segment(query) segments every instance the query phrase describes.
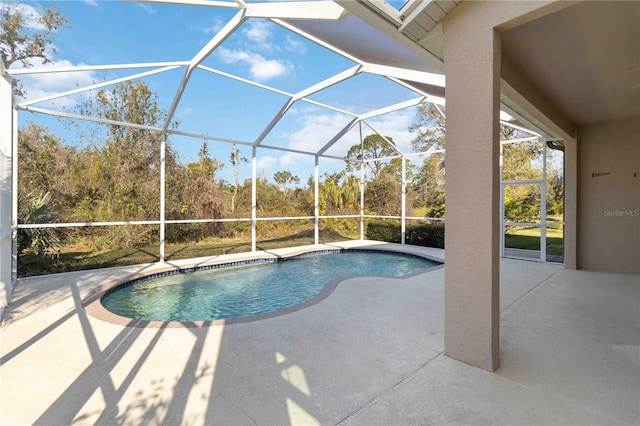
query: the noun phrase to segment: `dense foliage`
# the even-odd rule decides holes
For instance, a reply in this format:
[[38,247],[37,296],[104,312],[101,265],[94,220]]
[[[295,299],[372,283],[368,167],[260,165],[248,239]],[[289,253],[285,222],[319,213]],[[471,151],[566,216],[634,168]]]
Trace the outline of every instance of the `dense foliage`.
[[[440,248],[444,248],[444,239],[445,227],[444,223],[422,223],[418,224],[407,224],[405,231],[405,243],[421,246]],[[367,223],[366,234],[366,239],[397,243],[402,243],[401,224],[397,221],[391,221],[378,220]]]
[[[149,130],[108,126],[90,131],[76,128],[78,139],[75,144],[67,144],[37,124],[29,124],[19,132],[19,182],[20,208],[24,219],[38,217],[33,210],[37,200],[55,222],[125,222],[158,220],[160,212],[160,134]],[[168,139],[166,145],[166,220],[247,218],[251,216],[252,180],[238,181],[238,167],[247,161],[234,149],[227,163],[234,169],[234,182],[227,182],[217,176],[226,163],[211,152],[207,140],[203,141],[196,161],[183,164]],[[319,182],[319,214],[323,216],[360,214],[360,179],[354,163],[365,159],[364,214],[395,217],[401,215],[401,161],[395,157],[392,138],[370,135],[349,150],[344,169],[340,172],[323,174]],[[63,235],[51,231],[47,238],[20,239],[20,253],[31,251],[41,256],[66,244],[69,249],[79,246],[96,250],[142,247],[157,244],[159,229],[156,225],[68,229]],[[127,121],[148,126],[159,126],[165,114],[159,106],[155,95],[145,83],[137,81],[118,84],[108,91],[103,90],[80,107],[84,112],[117,121]],[[314,216],[313,178],[301,185],[301,179],[287,170],[280,170],[270,179],[263,176],[256,181],[258,218],[275,217]],[[407,216],[444,217],[444,154],[435,153],[407,162]],[[166,242],[179,243],[217,238],[246,237],[250,232],[250,221],[180,223],[167,226]],[[540,178],[542,147],[539,141],[505,145],[504,178],[511,180]],[[505,188],[505,217],[513,221],[534,221],[540,214],[540,197],[538,187],[530,185],[510,185]],[[309,220],[291,221],[258,221],[258,231],[264,236],[282,237],[311,232]],[[442,246],[440,225],[411,226],[406,233],[412,244]],[[444,148],[443,132],[414,129],[414,149]],[[548,187],[549,211],[562,213],[561,174],[552,167]],[[367,238],[399,242],[399,228],[372,223],[367,228]],[[323,222],[345,237],[358,236],[358,221],[344,218]],[[23,219],[21,223],[42,223],[46,220]],[[433,109],[423,109],[418,114],[434,114]],[[444,126],[436,116],[429,123]]]
[[[94,93],[75,109],[80,113],[119,122],[135,123],[142,127],[68,123],[75,140],[62,140],[40,124],[30,123],[19,130],[18,174],[19,224],[158,221],[160,217],[160,171],[161,145],[165,142],[165,218],[170,221],[201,219],[199,223],[171,224],[166,227],[166,242],[175,244],[226,238],[247,238],[251,231],[250,222],[231,220],[252,217],[252,180],[239,181],[240,168],[248,162],[233,145],[230,157],[212,151],[207,140],[202,141],[196,161],[183,163],[169,138],[163,141],[161,133],[146,129],[164,127],[166,114],[159,105],[156,94],[143,81],[128,81]],[[344,170],[324,174],[318,182],[319,196],[318,210],[321,216],[360,215],[363,189],[363,214],[400,217],[402,202],[402,161],[392,137],[372,134],[347,150]],[[406,216],[440,218],[445,217],[445,111],[429,103],[418,106],[414,122],[408,130],[412,136],[411,149],[416,153],[427,153],[405,161],[406,181]],[[18,236],[18,254],[41,259],[45,256],[73,251],[136,249],[145,252],[159,242],[159,227],[155,225],[128,225],[115,227],[35,228],[21,229]],[[67,21],[54,9],[43,8],[35,15],[25,6],[12,3],[0,6],[0,53],[6,66],[19,62],[27,67],[35,60],[51,63],[50,53],[54,53],[53,34]],[[310,178],[305,181],[288,170],[279,170],[270,177],[260,176],[256,183],[257,199],[255,208],[258,218],[283,217],[309,217],[314,215],[314,180]],[[542,140],[504,145],[503,179],[509,181],[541,179],[544,158]],[[516,222],[537,222],[541,215],[540,185],[512,184],[505,187],[505,219]],[[313,234],[313,222],[307,219],[257,222],[260,238],[307,238]],[[407,224],[406,240],[412,244],[444,248],[444,224]],[[548,161],[546,210],[548,214],[562,215],[563,181],[561,165]],[[323,236],[350,238],[359,235],[359,219],[339,217],[321,220]],[[396,221],[369,221],[366,232],[367,238],[400,243],[400,223]],[[520,132],[502,127],[502,140],[523,137]],[[226,166],[233,168],[233,182],[220,179],[220,170]],[[364,171],[364,183],[360,182],[361,167]],[[15,86],[16,93],[21,94],[23,89]]]

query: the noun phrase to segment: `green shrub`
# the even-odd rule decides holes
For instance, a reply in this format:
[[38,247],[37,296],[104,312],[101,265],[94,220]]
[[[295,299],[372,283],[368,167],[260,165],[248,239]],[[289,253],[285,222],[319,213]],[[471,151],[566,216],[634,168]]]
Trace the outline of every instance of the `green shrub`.
[[444,249],[445,241],[445,225],[441,223],[432,224],[426,223],[425,224],[409,225],[406,230],[405,242],[414,245],[429,247],[440,248]]
[[401,243],[401,228],[399,224],[392,223],[380,220],[381,221],[372,221],[367,224],[366,229],[366,239],[373,240],[397,243]]
[[[405,242],[412,245],[439,248],[444,248],[445,227],[443,223],[422,223],[424,224],[406,225]],[[366,239],[398,243],[401,243],[401,225],[381,220],[369,222],[366,229]]]
[[444,218],[445,214],[445,204],[443,203],[437,205],[430,209],[429,210],[426,215],[427,217],[436,218]]

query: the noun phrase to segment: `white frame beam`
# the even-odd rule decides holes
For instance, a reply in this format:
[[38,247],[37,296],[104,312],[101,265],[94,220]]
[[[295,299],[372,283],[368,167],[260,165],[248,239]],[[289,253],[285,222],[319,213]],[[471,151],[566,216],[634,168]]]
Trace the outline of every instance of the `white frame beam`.
[[314,177],[314,244],[317,245],[319,244],[319,156],[315,154]]
[[360,66],[356,66],[330,77],[291,96],[289,100],[284,105],[254,142],[254,146],[259,146],[262,142],[284,116],[294,103],[299,100],[303,99],[312,94],[327,88],[351,77],[355,75],[359,72]]
[[166,173],[166,152],[167,138],[166,134],[161,136],[160,155],[160,204],[159,219],[160,223],[159,236],[159,259],[160,263],[165,263],[165,240],[166,236],[165,231],[166,226],[165,222],[166,216]]
[[229,8],[233,8],[237,9],[242,7],[242,5],[237,3],[237,0],[235,4],[229,1],[202,0],[125,0],[123,1],[138,2],[153,3],[166,4],[170,4],[188,6],[204,6],[208,7]]
[[354,118],[337,134],[317,152],[317,155],[323,155],[326,151],[349,131],[360,121],[358,118]]
[[[364,221],[365,215],[364,205],[365,199],[365,163],[363,160],[360,165],[360,228],[360,239],[364,241],[364,231],[365,225]],[[363,142],[362,123],[358,121],[359,129],[359,134],[361,146],[361,151],[363,148]]]
[[426,101],[426,97],[419,97],[405,101],[374,110],[363,114],[359,116],[360,119],[365,120],[389,113],[416,106]]
[[4,65],[0,59],[0,189],[0,315],[4,308],[10,304],[12,291],[15,284],[14,268],[16,232],[16,196],[15,189],[17,180],[14,174],[17,154],[15,141],[16,135],[14,133],[15,125],[14,121],[15,117],[13,97],[12,78],[6,74]]
[[67,96],[70,96],[92,90],[123,82],[146,77],[152,75],[161,73],[179,68],[179,65],[173,65],[149,71],[132,75],[98,83],[92,85],[54,94],[40,98],[26,101],[18,104],[21,108],[27,106],[56,99]]
[[38,74],[55,73],[80,72],[114,70],[129,69],[144,68],[154,68],[172,66],[184,66],[189,65],[190,61],[172,61],[168,62],[133,63],[125,64],[86,65],[81,65],[66,67],[44,67],[22,68],[7,70],[7,73],[13,76]]
[[[402,225],[403,245],[406,234],[406,162],[408,158],[445,151],[439,150],[423,153],[404,153],[369,123],[368,119],[427,102],[433,103],[443,117],[444,99],[424,92],[412,86],[411,82],[445,88],[445,77],[440,74],[394,67],[366,62],[296,27],[296,20],[338,21],[348,14],[349,9],[367,10],[361,19],[403,45],[401,32],[406,24],[402,22],[399,12],[381,0],[364,0],[353,2],[349,0],[246,3],[242,0],[226,1],[204,0],[146,0],[147,3],[234,9],[239,10],[214,37],[208,41],[190,60],[182,61],[27,68],[7,70],[0,61],[0,153],[11,160],[11,166],[7,169],[4,163],[0,164],[0,177],[4,181],[8,175],[11,182],[7,191],[3,190],[0,198],[0,292],[10,293],[16,278],[17,231],[21,228],[144,225],[158,225],[160,229],[160,261],[165,262],[165,224],[251,221],[251,251],[256,252],[257,236],[256,224],[260,221],[314,219],[314,244],[319,244],[320,218],[360,217],[360,239],[364,239],[365,218],[374,217],[400,218]],[[19,224],[17,219],[18,129],[18,110],[86,121],[106,125],[115,125],[160,132],[160,212],[158,220],[144,221],[98,222],[43,224]],[[165,215],[166,177],[166,147],[168,135],[178,135],[252,147],[252,177],[251,218],[176,220],[167,220]],[[336,54],[353,62],[354,66],[294,94],[202,65],[204,61],[249,18],[264,18]],[[174,116],[192,74],[196,68],[285,96],[286,102],[255,141],[243,141],[194,133],[170,128]],[[182,67],[186,68],[162,126],[158,127],[128,123],[35,107],[31,105],[82,93],[119,83],[170,71]],[[358,123],[361,148],[363,143],[362,122],[394,147],[400,156],[360,161],[360,215],[319,216],[319,157],[346,160],[346,158],[325,153]],[[257,218],[257,147],[274,150],[314,156],[314,215],[310,217]],[[294,103],[298,100],[352,117],[351,121],[317,152],[312,152],[261,144]],[[311,95],[364,72],[382,76],[420,95],[420,97],[359,114],[308,99]],[[11,78],[16,76],[58,73],[74,73],[149,68],[150,70],[35,99],[26,100],[15,106],[12,95]],[[400,217],[365,215],[365,166],[368,161],[376,161],[402,157],[402,209]],[[541,260],[546,260],[546,226],[557,222],[546,222],[546,179],[542,179],[541,186],[541,241]],[[407,21],[429,6],[430,2],[419,3],[415,0],[402,12],[409,14]],[[415,53],[430,56],[438,67],[443,63],[423,49],[413,44],[407,47]],[[503,98],[501,108],[522,122],[528,122],[508,108]],[[540,136],[530,130],[502,120],[502,124]],[[502,234],[506,224],[503,209]],[[0,294],[0,300],[4,304],[9,301]],[[385,29],[380,25],[381,19],[386,20]],[[546,177],[546,154],[543,173]]]
[[361,71],[386,77],[392,77],[404,80],[431,85],[438,87],[445,88],[445,76],[441,74],[432,73],[421,71],[411,70],[383,65],[368,63],[364,63]]
[[323,20],[336,21],[340,19],[345,12],[344,8],[332,1],[290,1],[282,2],[252,3],[247,5],[246,10],[247,17],[256,18],[269,18],[300,20]]
[[256,184],[257,176],[257,147],[253,145],[252,150],[252,191],[251,214],[251,231],[252,237],[251,248],[251,252],[256,252],[257,234],[256,226],[257,210],[257,182]]
[[162,130],[163,134],[167,131],[173,119],[173,117],[192,73],[209,55],[233,33],[246,19],[244,15],[244,11],[240,11],[202,48],[191,60],[168,112],[163,125]]

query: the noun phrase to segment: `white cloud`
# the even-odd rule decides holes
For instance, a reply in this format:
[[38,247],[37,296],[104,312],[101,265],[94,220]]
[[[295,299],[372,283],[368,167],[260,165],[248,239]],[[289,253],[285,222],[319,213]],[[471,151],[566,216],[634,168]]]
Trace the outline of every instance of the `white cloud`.
[[270,41],[273,36],[272,27],[267,21],[253,20],[249,20],[246,27],[242,31],[243,35],[250,41],[254,43],[254,46],[260,50],[271,51],[274,47]]
[[140,4],[136,4],[141,8],[148,14],[152,15],[157,13],[157,10],[151,6],[147,4]]
[[[344,115],[331,113],[319,114],[317,109],[308,109],[304,108],[298,112],[299,116],[297,120],[298,130],[281,136],[287,141],[287,148],[311,152],[316,152],[322,148],[342,130],[351,119]],[[405,153],[411,152],[411,134],[407,131],[415,116],[415,110],[412,108],[388,114],[369,120],[372,125],[385,136],[390,136],[398,147]],[[345,156],[350,147],[359,143],[359,133],[352,129],[333,145],[326,153],[339,156]],[[291,154],[285,154],[279,158],[279,163],[282,167],[295,170],[301,170],[303,165],[310,171],[313,164],[313,157]],[[322,159],[321,169],[342,168],[345,162],[329,159]],[[374,133],[369,127],[363,124],[363,136]]]
[[287,62],[274,59],[266,59],[260,54],[248,52],[240,50],[232,50],[222,47],[216,50],[222,61],[228,64],[235,63],[244,63],[250,66],[250,73],[251,77],[258,81],[265,81],[291,73],[292,66]]
[[301,129],[294,132],[289,135],[289,148],[299,150],[315,152],[322,148],[328,142],[350,121],[348,117],[338,114],[306,114],[298,120],[302,125]]
[[[416,112],[414,108],[408,108],[368,120],[382,135],[391,137],[396,145],[402,152],[407,153],[411,152],[411,141],[412,135],[408,130],[414,120]],[[374,133],[368,126],[363,126],[363,131],[365,128],[371,132],[366,134]]]
[[314,167],[315,161],[313,156],[293,153],[285,153],[278,158],[278,170],[285,170],[289,171],[294,175],[300,177],[300,183],[302,186],[306,185],[307,178],[314,173]]
[[[297,130],[289,133],[283,133],[280,137],[284,139],[287,148],[310,152],[316,152],[322,148],[342,130],[351,119],[347,116],[336,113],[318,113],[319,109],[302,107],[296,110],[297,116]],[[404,152],[410,152],[410,141],[411,135],[407,132],[416,111],[412,109],[395,112],[370,120],[373,126],[386,136],[391,136]],[[303,182],[306,178],[313,171],[314,157],[310,155],[300,155],[293,153],[286,153],[275,159],[268,157],[269,172],[264,174],[268,177],[276,165],[299,176]],[[340,139],[327,153],[339,156],[344,156],[350,147],[359,143],[359,132],[351,130]],[[342,169],[345,165],[345,161],[324,158],[320,159],[320,173],[329,172]],[[373,133],[367,126],[363,124],[364,136]]]
[[256,166],[258,174],[267,177],[272,173],[278,160],[275,157],[267,156],[258,157]]
[[289,35],[287,35],[285,42],[285,49],[288,51],[297,53],[302,55],[305,54],[307,50],[305,45],[302,41],[294,39]]
[[[296,156],[292,154],[284,154],[286,155],[282,155],[279,159],[279,162],[280,166],[286,169],[287,168],[293,167],[299,165],[300,165],[299,156]],[[305,158],[310,158],[309,156],[305,156]]]
[[206,34],[216,34],[224,27],[225,23],[220,17],[216,16],[217,17],[214,17],[212,25],[197,27],[192,27],[190,28],[195,28],[201,31]]
[[176,120],[180,121],[185,118],[191,115],[193,111],[194,110],[190,107],[183,108],[179,107],[176,112],[175,115]]
[[[22,84],[28,100],[33,100],[93,84],[97,79],[93,72],[85,71],[83,72],[73,72],[47,73],[18,76],[19,80]],[[74,107],[76,103],[77,97],[63,97],[52,101],[55,106],[67,108]],[[75,66],[70,61],[63,59],[45,65],[48,67],[68,67]],[[33,67],[43,66],[42,60],[37,59],[28,61]],[[23,68],[23,65],[19,63],[14,63],[12,68]],[[87,97],[89,92],[83,92],[82,96]],[[81,63],[76,65],[85,65]]]
[[91,6],[98,7],[98,4],[96,0],[84,0],[85,3]]

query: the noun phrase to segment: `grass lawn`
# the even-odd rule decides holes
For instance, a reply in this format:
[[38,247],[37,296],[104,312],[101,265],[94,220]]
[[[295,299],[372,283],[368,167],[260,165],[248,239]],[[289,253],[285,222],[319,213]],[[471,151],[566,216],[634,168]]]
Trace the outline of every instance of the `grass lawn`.
[[[158,262],[159,258],[159,247],[154,246],[100,251],[72,246],[64,248],[55,258],[38,258],[35,254],[27,252],[20,256],[18,271],[19,277],[92,269]],[[166,244],[165,249],[166,260],[174,260],[246,252],[251,250],[250,236],[233,239],[224,239],[216,238],[204,241],[176,244]],[[265,250],[314,244],[314,231],[307,229],[288,236],[268,238],[257,241],[257,250]],[[505,235],[505,247],[540,251],[539,228],[512,228]],[[552,228],[547,230],[547,254],[563,255],[563,235],[561,229]],[[359,237],[342,230],[338,231],[328,226],[320,229],[320,243],[326,243],[351,239]]]
[[[540,251],[540,228],[533,227],[529,228],[517,228],[513,227],[508,233],[505,233],[505,247],[510,248],[531,250]],[[548,254],[561,255],[563,254],[563,233],[561,229],[552,228],[548,228],[546,241]]]
[[[18,271],[19,277],[83,270],[159,262],[159,247],[155,246],[101,251],[93,250],[82,250],[72,246],[64,249],[53,258],[38,258],[35,254],[28,252],[20,256]],[[176,244],[166,244],[165,249],[165,256],[167,260],[174,260],[246,252],[251,250],[250,235],[248,238],[226,239],[214,239],[196,242]],[[265,250],[314,244],[314,230],[305,230],[289,236],[266,239],[257,241],[257,250]],[[355,237],[345,235],[330,228],[321,229],[320,238],[321,243],[347,240]]]

